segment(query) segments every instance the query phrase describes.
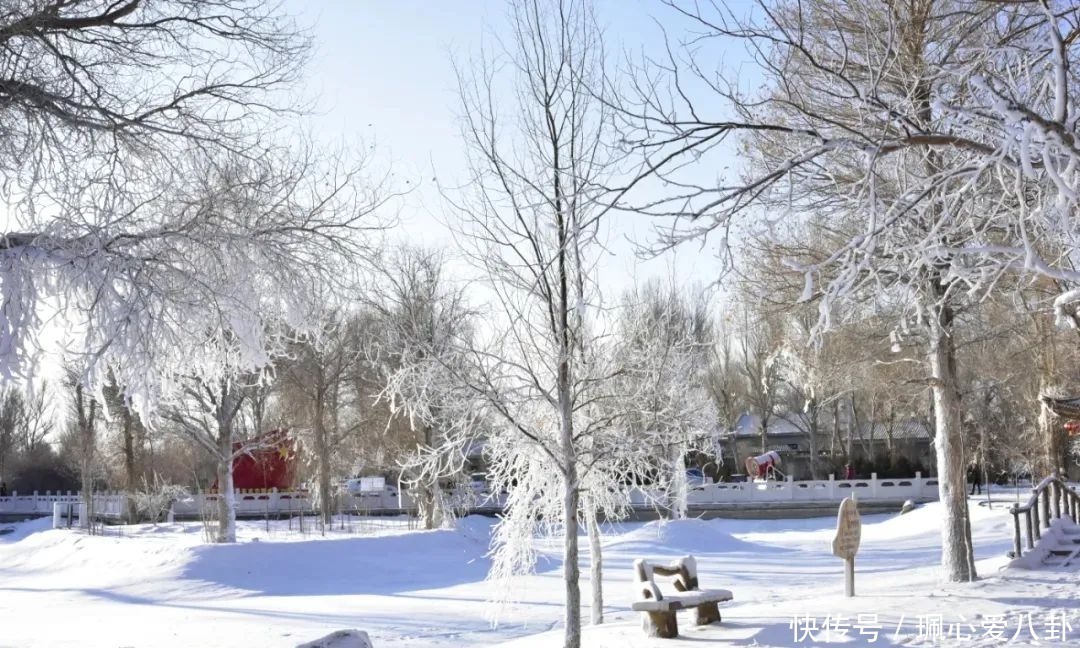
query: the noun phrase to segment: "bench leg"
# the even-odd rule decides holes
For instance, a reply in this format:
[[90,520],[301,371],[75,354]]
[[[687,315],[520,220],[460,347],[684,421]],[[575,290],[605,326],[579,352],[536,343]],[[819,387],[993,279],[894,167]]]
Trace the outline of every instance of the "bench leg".
[[695,625],[706,625],[721,622],[721,617],[717,602],[710,602],[701,604],[695,608]]
[[658,611],[656,612],[642,612],[642,624],[645,634],[650,637],[667,638],[674,638],[678,637],[678,628],[675,610],[666,612]]

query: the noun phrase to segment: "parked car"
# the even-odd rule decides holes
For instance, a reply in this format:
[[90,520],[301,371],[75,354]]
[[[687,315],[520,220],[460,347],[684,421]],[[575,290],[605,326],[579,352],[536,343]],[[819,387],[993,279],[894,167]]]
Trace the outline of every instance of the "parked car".
[[380,476],[372,476],[368,477],[361,477],[346,480],[343,485],[343,490],[349,494],[354,496],[384,492],[396,494],[397,490],[391,485],[386,483],[384,478]]
[[686,471],[686,477],[688,488],[691,490],[697,490],[702,489],[707,485],[712,483],[712,480],[706,476],[700,468],[691,468]]
[[477,472],[471,474],[469,483],[472,490],[477,496],[485,496],[490,494],[490,486],[488,482],[486,473]]

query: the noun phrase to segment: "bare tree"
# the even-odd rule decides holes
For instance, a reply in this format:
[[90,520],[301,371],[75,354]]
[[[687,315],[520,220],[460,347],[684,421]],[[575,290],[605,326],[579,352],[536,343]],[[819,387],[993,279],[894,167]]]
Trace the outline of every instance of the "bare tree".
[[385,384],[380,400],[389,403],[391,412],[405,416],[417,438],[401,461],[402,477],[417,504],[423,527],[429,529],[449,522],[453,512],[445,499],[442,486],[461,475],[469,448],[480,441],[483,418],[480,411],[462,391],[453,387],[459,376],[468,374],[463,349],[472,345],[476,314],[467,302],[463,288],[451,284],[443,254],[415,248],[402,248],[382,263],[368,301],[371,314],[365,346],[370,362],[380,373]]
[[21,421],[25,415],[25,403],[21,390],[11,386],[6,386],[0,393],[0,477],[5,480],[9,477],[7,469],[9,459],[18,446],[18,429]]
[[[603,199],[620,162],[608,107],[594,94],[606,86],[601,40],[588,4],[580,0],[545,3],[534,0],[511,7],[512,36],[499,58],[481,57],[470,76],[459,74],[464,136],[469,150],[470,175],[466,190],[448,198],[461,221],[459,232],[472,262],[482,273],[495,302],[490,343],[473,346],[468,356],[473,369],[462,382],[496,419],[488,446],[492,458],[491,471],[497,484],[509,487],[508,511],[495,534],[493,575],[507,577],[534,565],[526,538],[536,530],[562,533],[566,648],[580,647],[578,516],[585,497],[582,458],[590,451],[590,436],[608,422],[586,418],[590,385],[601,379],[589,317],[598,307],[595,269],[597,225],[608,211]],[[508,73],[509,95],[502,92],[503,73]],[[537,519],[537,506],[544,506],[543,519]]]
[[325,526],[332,522],[335,498],[334,477],[344,472],[349,456],[342,445],[358,428],[359,417],[353,413],[360,404],[350,402],[349,382],[363,361],[359,329],[360,323],[339,311],[331,311],[324,316],[322,325],[316,334],[302,336],[292,344],[288,359],[279,363],[279,386],[283,402],[293,411],[302,414],[289,417],[304,434],[315,460],[316,488],[320,517]]
[[175,141],[190,141],[207,148],[247,149],[254,140],[251,125],[279,110],[290,110],[280,92],[298,78],[307,58],[310,39],[274,6],[252,0],[119,0],[42,0],[6,4],[0,17],[0,54],[6,62],[0,89],[3,98],[1,115],[7,135],[0,153],[0,166],[8,177],[28,181],[47,166],[69,164],[88,157],[113,158],[119,149],[145,155],[154,149],[172,151]]
[[635,453],[637,457],[626,462],[631,469],[656,471],[655,487],[668,494],[671,514],[676,518],[685,518],[687,513],[687,457],[691,451],[711,451],[718,423],[713,401],[705,385],[706,370],[712,358],[714,340],[711,320],[704,300],[685,295],[672,285],[664,286],[658,282],[650,282],[624,296],[618,327],[618,381],[622,387],[619,403],[625,411],[618,414],[617,426],[625,437],[618,443],[625,448],[603,448],[606,453]]
[[253,442],[241,439],[235,428],[239,412],[245,400],[247,389],[264,378],[258,375],[236,376],[213,383],[197,378],[187,379],[181,394],[173,398],[169,405],[161,410],[161,416],[173,425],[176,432],[197,444],[214,458],[217,478],[217,530],[215,541],[221,543],[236,542],[236,513],[233,469],[236,458],[255,449],[280,440],[259,436]]
[[69,426],[74,437],[78,457],[83,513],[81,517],[81,525],[88,531],[92,533],[95,527],[94,491],[96,474],[99,468],[99,455],[97,429],[98,401],[86,393],[77,370],[67,367],[67,384],[71,391]]
[[767,440],[770,422],[778,416],[778,409],[782,399],[781,389],[783,381],[779,365],[772,360],[784,345],[781,326],[775,314],[764,312],[753,313],[748,305],[743,305],[741,315],[741,325],[735,351],[737,355],[737,368],[742,378],[742,394],[752,413],[756,416],[762,453],[768,451]]
[[[110,417],[116,422],[120,434],[123,469],[123,489],[128,493],[135,493],[139,488],[142,476],[140,463],[142,442],[145,436],[145,428],[140,417],[129,405],[122,389],[116,382],[114,377],[110,375],[109,380],[102,390],[103,404]],[[128,521],[134,522],[138,514],[134,499],[131,499],[127,513]]]
[[[16,207],[0,245],[3,299],[9,305],[0,317],[0,372],[7,376],[26,370],[25,361],[39,341],[39,304],[55,295],[83,354],[84,383],[102,385],[111,366],[131,406],[145,416],[175,377],[196,371],[215,382],[227,368],[214,363],[213,338],[230,333],[239,340],[241,370],[257,369],[268,357],[261,323],[266,317],[287,319],[299,328],[315,310],[307,298],[316,284],[340,285],[353,258],[366,255],[363,231],[374,224],[369,214],[381,201],[373,189],[381,181],[361,179],[363,162],[347,163],[305,145],[282,147],[269,134],[282,128],[275,115],[294,115],[299,106],[287,100],[309,52],[309,38],[275,8],[250,0],[170,1],[43,0],[8,4],[0,14],[0,49],[7,64],[0,85],[0,118],[8,135],[0,149],[4,199]],[[275,295],[276,303],[253,299],[259,293]]]
[[[975,577],[963,483],[964,457],[954,329],[958,307],[994,288],[1002,275],[1034,259],[1024,243],[1043,221],[1028,219],[1028,186],[1061,177],[1058,172],[1031,168],[1030,148],[1017,153],[1019,138],[1010,101],[1025,107],[1044,94],[1046,85],[1011,84],[1017,95],[1005,99],[997,82],[1010,79],[1009,65],[1048,71],[1046,78],[1067,74],[1067,65],[1036,62],[1036,52],[1061,61],[1063,30],[1075,17],[1075,10],[1063,12],[1061,21],[1034,5],[983,3],[959,11],[959,4],[922,1],[895,6],[854,0],[843,3],[762,2],[749,20],[720,7],[670,3],[711,37],[741,40],[762,68],[768,82],[764,94],[746,96],[735,81],[703,72],[701,50],[687,50],[689,65],[671,57],[672,93],[654,84],[639,83],[639,109],[627,111],[640,118],[646,134],[635,143],[658,168],[690,151],[707,156],[729,135],[744,135],[751,162],[741,177],[710,186],[669,177],[678,194],[646,208],[657,215],[696,218],[668,235],[668,244],[730,229],[733,219],[759,206],[795,221],[812,214],[832,220],[854,219],[862,224],[856,235],[839,239],[826,256],[810,264],[791,263],[806,278],[802,298],[819,300],[820,329],[828,328],[836,305],[852,298],[891,291],[912,305],[904,319],[925,336],[926,361],[933,394],[940,491],[945,507],[942,562],[947,580],[969,580]],[[711,119],[676,71],[688,69],[707,95],[719,98],[736,113],[732,119]],[[1060,82],[1054,122],[1064,117],[1068,82]],[[1039,262],[1025,266],[1050,275],[1061,274],[1051,263]],[[1042,117],[1034,108],[1025,113],[1034,123]],[[1036,47],[1034,33],[1045,39]]]

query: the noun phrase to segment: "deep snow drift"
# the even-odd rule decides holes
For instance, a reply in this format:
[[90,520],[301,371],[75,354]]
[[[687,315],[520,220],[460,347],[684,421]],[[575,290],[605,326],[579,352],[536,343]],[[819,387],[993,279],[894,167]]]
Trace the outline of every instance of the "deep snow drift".
[[[520,579],[518,601],[501,611],[499,628],[490,628],[486,571],[491,519],[472,517],[452,531],[410,531],[403,520],[381,520],[320,536],[288,529],[286,523],[241,523],[237,545],[204,545],[201,525],[113,527],[107,536],[89,537],[74,531],[48,529],[48,521],[23,523],[0,541],[0,646],[204,648],[234,646],[292,647],[339,629],[356,628],[369,632],[375,646],[441,647],[503,644],[520,648],[559,646],[561,584],[557,542],[540,543],[547,556],[539,574]],[[698,643],[739,646],[820,645],[828,640],[848,646],[939,645],[1025,645],[1071,645],[1080,639],[1080,618],[1069,619],[1076,631],[1047,632],[1047,620],[1080,609],[1080,577],[1074,572],[1002,570],[1011,541],[1011,521],[1003,503],[992,510],[972,502],[973,526],[981,582],[939,587],[935,567],[939,557],[938,505],[930,504],[904,516],[865,516],[854,599],[844,599],[841,562],[829,554],[835,520],[693,520],[613,525],[605,529],[606,625],[585,630],[586,648],[628,648]],[[667,558],[688,554],[697,555],[702,586],[732,589],[736,601],[722,607],[723,625],[698,629],[681,617],[682,641],[646,640],[630,607],[632,561],[639,557]],[[825,636],[826,615],[831,621],[830,637]],[[585,568],[582,588],[589,587]]]

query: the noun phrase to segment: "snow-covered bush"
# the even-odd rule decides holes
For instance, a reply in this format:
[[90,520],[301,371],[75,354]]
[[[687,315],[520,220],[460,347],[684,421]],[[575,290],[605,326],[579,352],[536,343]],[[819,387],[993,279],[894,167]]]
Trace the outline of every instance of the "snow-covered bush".
[[164,483],[159,475],[155,475],[153,483],[148,483],[144,477],[141,489],[129,494],[133,501],[135,509],[142,520],[148,520],[156,525],[159,521],[163,520],[174,502],[190,495],[188,489],[180,485]]

